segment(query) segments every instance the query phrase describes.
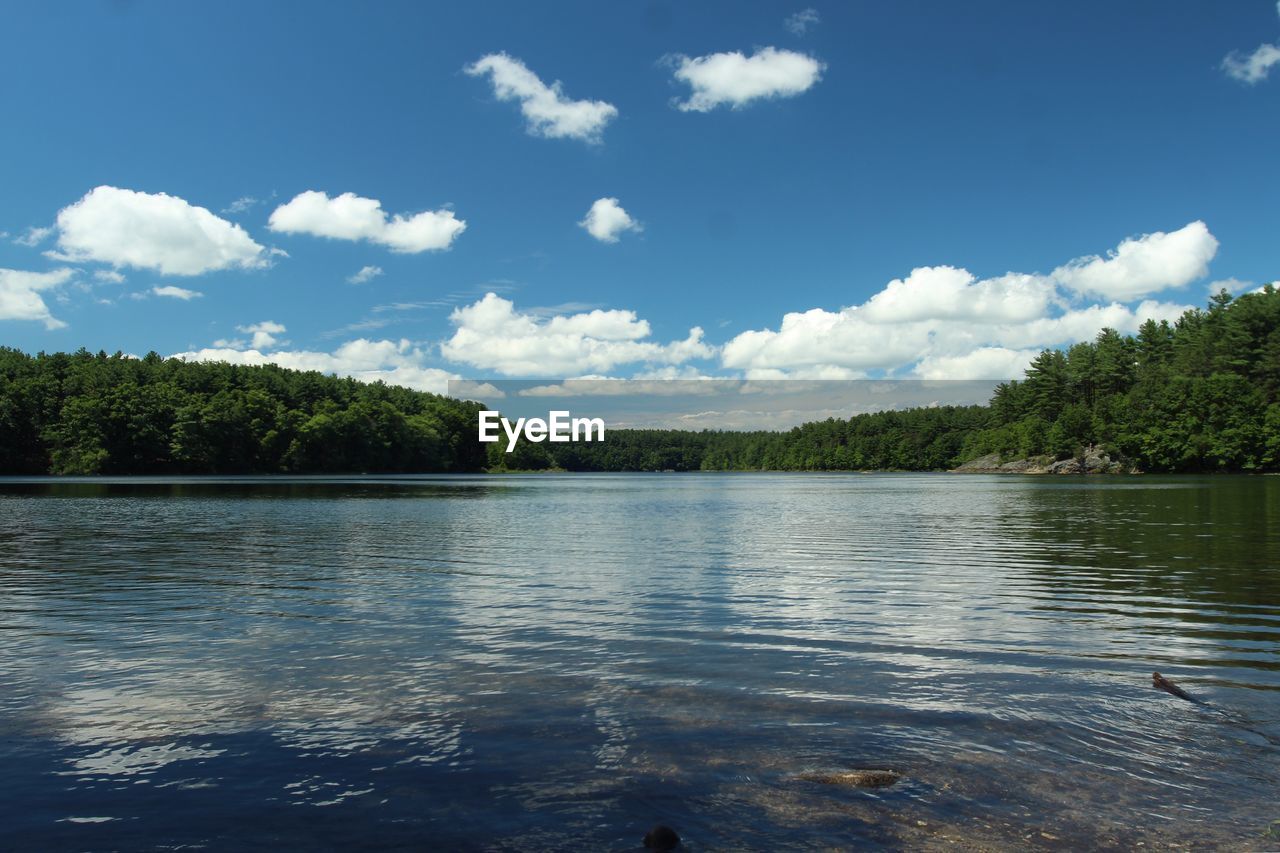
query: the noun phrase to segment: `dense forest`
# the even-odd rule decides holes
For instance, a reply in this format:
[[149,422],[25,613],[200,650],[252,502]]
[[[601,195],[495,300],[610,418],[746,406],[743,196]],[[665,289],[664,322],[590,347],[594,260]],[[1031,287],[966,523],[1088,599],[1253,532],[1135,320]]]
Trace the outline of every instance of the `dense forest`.
[[1041,455],[1062,460],[1094,446],[1149,472],[1280,471],[1280,291],[1270,286],[1234,299],[1224,292],[1172,323],[1146,321],[1134,337],[1103,328],[1094,341],[1040,353],[1021,380],[1000,384],[988,406],[917,408],[814,422],[783,432],[695,432],[671,430],[608,430],[605,442],[549,445],[521,442],[513,453],[477,441],[478,404],[390,386],[268,366],[253,367],[85,352],[32,356],[0,347],[0,474],[308,473],[335,472],[399,473],[498,470],[642,471],[751,470],[941,470],[994,452],[1009,460]]
[[485,456],[475,437],[478,405],[402,388],[268,366],[238,366],[165,359],[153,353],[142,359],[88,352],[29,356],[11,348],[0,348],[0,474],[89,474],[395,472],[478,471]]
[[885,412],[804,424],[787,432],[684,432],[672,430],[615,430],[600,444],[556,445],[522,444],[509,456],[490,448],[490,467],[600,471],[635,470],[941,470],[995,452],[1008,459],[1044,456],[1064,460],[1093,446],[1146,472],[1280,471],[1280,291],[1270,284],[1261,291],[1234,299],[1224,291],[1211,299],[1206,309],[1189,310],[1174,323],[1146,321],[1134,337],[1103,328],[1094,341],[1040,353],[1021,380],[1000,384],[988,406],[927,408]]

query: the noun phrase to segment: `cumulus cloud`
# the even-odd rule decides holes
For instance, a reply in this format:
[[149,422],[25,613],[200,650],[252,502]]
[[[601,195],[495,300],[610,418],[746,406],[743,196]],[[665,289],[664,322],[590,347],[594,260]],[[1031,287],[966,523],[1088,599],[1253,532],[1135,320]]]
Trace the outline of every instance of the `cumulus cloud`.
[[784,26],[789,32],[798,37],[805,35],[810,27],[819,24],[821,19],[816,9],[806,8],[787,17],[784,21]]
[[104,282],[118,284],[122,283],[126,280],[125,276],[114,270],[98,270],[93,273],[93,279]]
[[793,51],[764,47],[749,57],[738,51],[711,54],[699,57],[675,56],[670,59],[675,65],[675,79],[690,86],[691,94],[687,100],[675,102],[676,107],[683,111],[705,112],[724,105],[737,109],[759,99],[790,97],[801,94],[820,81],[825,65],[813,57]]
[[204,293],[171,285],[153,287],[150,292],[157,296],[177,299],[187,301],[202,297]]
[[[1059,346],[1093,338],[1103,326],[1131,335],[1146,318],[1175,319],[1189,306],[1147,301],[1134,308],[1115,303],[1089,306],[1023,322],[987,322],[959,319],[930,318],[908,322],[884,323],[867,316],[866,303],[832,312],[822,309],[786,314],[779,328],[744,332],[727,342],[722,349],[722,365],[747,371],[748,378],[857,378],[875,370],[894,371],[905,369],[922,378],[1010,378],[1021,374],[1015,349],[1035,352],[1044,347]],[[980,376],[979,369],[1008,371]]]
[[629,215],[616,198],[599,198],[593,204],[582,221],[577,223],[598,241],[609,243],[618,243],[620,233],[628,231],[640,232],[644,227]]
[[461,378],[457,374],[424,365],[429,355],[406,340],[370,340],[362,338],[346,342],[332,352],[310,351],[284,351],[262,352],[261,348],[241,349],[215,346],[194,351],[176,353],[173,357],[191,361],[214,361],[248,365],[275,364],[285,368],[326,373],[369,382],[379,381],[440,394],[447,393],[449,381]]
[[1265,43],[1259,46],[1253,53],[1245,55],[1238,52],[1233,52],[1224,58],[1221,67],[1227,75],[1241,82],[1252,85],[1267,79],[1272,67],[1280,63],[1280,44]]
[[1215,295],[1221,291],[1225,290],[1234,295],[1246,292],[1256,287],[1255,283],[1250,281],[1241,280],[1234,277],[1213,281],[1208,285],[1207,291],[1210,296]]
[[[1125,241],[1107,258],[1079,258],[1047,275],[1011,273],[981,281],[966,270],[948,266],[920,267],[903,279],[895,279],[863,303],[833,311],[820,308],[786,314],[777,328],[750,330],[734,337],[721,348],[721,366],[742,371],[750,378],[855,378],[875,371],[906,372],[927,379],[1016,378],[1039,350],[1092,339],[1104,326],[1132,335],[1145,319],[1174,320],[1190,306],[1148,298],[1133,307],[1134,298],[1206,275],[1218,242],[1199,221],[1176,232],[1151,234]],[[1079,305],[1081,295],[1098,295],[1109,301]]]
[[348,192],[332,198],[320,191],[304,191],[272,212],[268,224],[269,229],[278,233],[303,234],[342,240],[364,240],[387,247],[398,253],[414,253],[448,249],[452,243],[466,228],[466,222],[456,218],[452,210],[443,209],[412,214],[397,214],[389,218],[378,200],[360,197]]
[[1073,291],[1127,302],[1169,288],[1181,287],[1208,274],[1208,265],[1216,253],[1219,243],[1202,221],[1196,221],[1170,233],[1158,232],[1124,240],[1105,259],[1098,256],[1078,258],[1055,270],[1052,276],[1056,281]]
[[1036,349],[1015,350],[1004,347],[993,346],[979,348],[963,355],[927,357],[921,360],[915,371],[922,380],[962,380],[1013,377],[1020,377],[1040,351]]
[[379,276],[383,275],[384,271],[381,267],[373,265],[365,265],[358,271],[347,278],[347,282],[351,284],[364,284]]
[[55,289],[75,276],[75,270],[64,268],[49,272],[41,273],[0,268],[0,320],[25,320],[42,322],[48,330],[63,328],[67,325],[52,316],[40,293]]
[[617,108],[605,101],[573,100],[565,96],[560,80],[547,85],[520,60],[505,53],[488,54],[463,69],[470,76],[489,75],[496,99],[507,101],[518,101],[530,134],[550,138],[573,138],[597,144],[604,128],[618,113]]
[[649,323],[627,310],[597,310],[548,318],[516,310],[513,303],[491,292],[475,303],[455,309],[449,318],[456,328],[452,337],[441,345],[441,354],[448,360],[510,376],[547,376],[604,373],[621,365],[641,363],[648,365],[678,364],[695,359],[711,357],[716,351],[702,340],[703,330],[695,326],[685,339],[664,344],[646,340],[651,334]]
[[895,323],[934,319],[947,319],[998,322],[1023,322],[1043,315],[1056,292],[1053,283],[1043,277],[1013,273],[979,282],[969,271],[948,266],[916,268],[906,279],[895,279],[869,300],[862,312],[872,322]]
[[259,350],[275,346],[279,341],[277,336],[288,331],[284,325],[273,321],[264,321],[254,324],[237,326],[238,331],[252,335],[249,346]]
[[195,275],[228,268],[256,269],[268,266],[267,253],[242,228],[180,198],[162,193],[153,194],[101,185],[57,214],[58,250],[54,257],[74,262],[99,262],[118,267],[130,267],[154,270],[166,275]]

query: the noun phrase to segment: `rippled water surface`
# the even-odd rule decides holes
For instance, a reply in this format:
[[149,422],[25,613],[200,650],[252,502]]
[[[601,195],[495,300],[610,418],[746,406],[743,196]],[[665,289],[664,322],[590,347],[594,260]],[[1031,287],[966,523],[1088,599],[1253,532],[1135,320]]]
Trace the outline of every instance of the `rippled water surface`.
[[[651,824],[672,824],[693,850],[871,847],[1041,847],[1206,845],[1275,850],[1280,840],[1280,690],[1280,478],[1049,478],[928,475],[585,475],[407,479],[0,482],[0,848],[34,849],[635,849]],[[893,788],[866,790],[822,785],[798,773],[888,767],[905,775]],[[1150,687],[1156,668],[1208,704],[1191,704]]]

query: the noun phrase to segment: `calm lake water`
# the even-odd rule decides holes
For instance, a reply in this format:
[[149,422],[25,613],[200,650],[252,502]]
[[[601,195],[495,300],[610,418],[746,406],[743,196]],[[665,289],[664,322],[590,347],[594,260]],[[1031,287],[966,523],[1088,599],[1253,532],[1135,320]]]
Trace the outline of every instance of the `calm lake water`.
[[[452,850],[634,850],[653,823],[675,826],[691,850],[974,846],[1068,848],[1178,843],[1264,850],[1280,846],[1280,695],[1280,478],[1045,478],[926,475],[757,475],[750,474],[47,482],[0,480],[0,848],[43,850],[398,848]],[[884,767],[905,774],[897,786],[872,791],[822,785],[798,773]],[[1210,704],[1196,705],[1151,688],[1156,669]]]

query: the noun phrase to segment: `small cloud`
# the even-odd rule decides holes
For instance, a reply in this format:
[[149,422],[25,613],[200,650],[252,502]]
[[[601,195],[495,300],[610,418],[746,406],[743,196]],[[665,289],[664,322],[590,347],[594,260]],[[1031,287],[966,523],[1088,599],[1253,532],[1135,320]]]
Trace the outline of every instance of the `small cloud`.
[[366,283],[379,276],[383,275],[384,271],[381,267],[373,265],[365,265],[357,272],[346,279],[348,283],[353,285]]
[[263,321],[252,325],[237,326],[238,331],[251,335],[251,345],[254,350],[261,350],[273,346],[281,342],[277,336],[287,331],[285,325],[272,321]]
[[796,96],[806,91],[821,80],[825,64],[805,54],[766,46],[749,57],[738,51],[711,54],[693,58],[679,55],[667,58],[675,66],[674,79],[689,85],[692,91],[688,100],[675,102],[675,106],[682,111],[706,112],[725,105],[735,109],[743,107],[755,100]]
[[577,223],[599,242],[616,243],[621,233],[628,231],[640,232],[644,227],[629,215],[620,205],[618,198],[598,198],[593,204],[582,221]]
[[1207,289],[1210,296],[1215,295],[1224,290],[1233,295],[1236,295],[1248,291],[1256,287],[1255,283],[1251,281],[1245,281],[1232,277],[1214,281],[1209,284]]
[[374,331],[399,322],[399,318],[392,316],[365,318],[342,327],[321,333],[320,337],[324,339],[339,337],[355,332]]
[[196,291],[170,285],[152,287],[151,293],[157,296],[179,299],[185,301],[189,301],[193,299],[202,297],[203,293]]
[[261,200],[251,196],[243,196],[236,199],[220,212],[226,214],[239,214],[244,213],[263,202]]
[[93,273],[94,279],[104,282],[118,284],[125,282],[125,276],[118,272],[113,270],[98,270]]
[[504,101],[517,101],[526,120],[528,134],[550,138],[575,138],[591,143],[600,143],[603,128],[619,113],[616,107],[604,101],[571,100],[564,94],[562,85],[558,80],[548,86],[520,60],[503,53],[487,54],[462,70],[470,76],[489,75],[495,97]]
[[403,312],[442,307],[451,307],[456,304],[451,300],[432,300],[428,301],[408,302],[400,302],[375,306],[372,310],[374,314],[389,312]]
[[1221,65],[1222,70],[1229,76],[1241,82],[1252,85],[1267,79],[1272,67],[1280,62],[1280,44],[1267,44],[1260,45],[1252,54],[1243,55],[1239,52],[1233,52],[1224,58]]
[[806,8],[787,17],[784,21],[784,26],[789,32],[798,37],[805,35],[810,27],[819,24],[821,19],[816,9]]
[[415,254],[420,252],[446,250],[466,228],[466,221],[457,219],[450,209],[429,210],[414,214],[397,214],[389,218],[377,199],[359,197],[350,192],[331,198],[323,191],[304,191],[287,203],[276,208],[270,216],[268,228],[278,233],[301,234],[344,240],[364,240],[388,247],[394,252]]
[[14,238],[13,242],[19,245],[33,248],[41,243],[53,233],[54,227],[29,227],[24,234],[18,237]]
[[66,323],[52,316],[42,296],[43,292],[53,291],[55,300],[66,301],[58,298],[64,296],[57,290],[75,276],[75,269],[64,268],[42,273],[0,268],[0,320],[25,320],[42,322],[48,330],[66,328]]

